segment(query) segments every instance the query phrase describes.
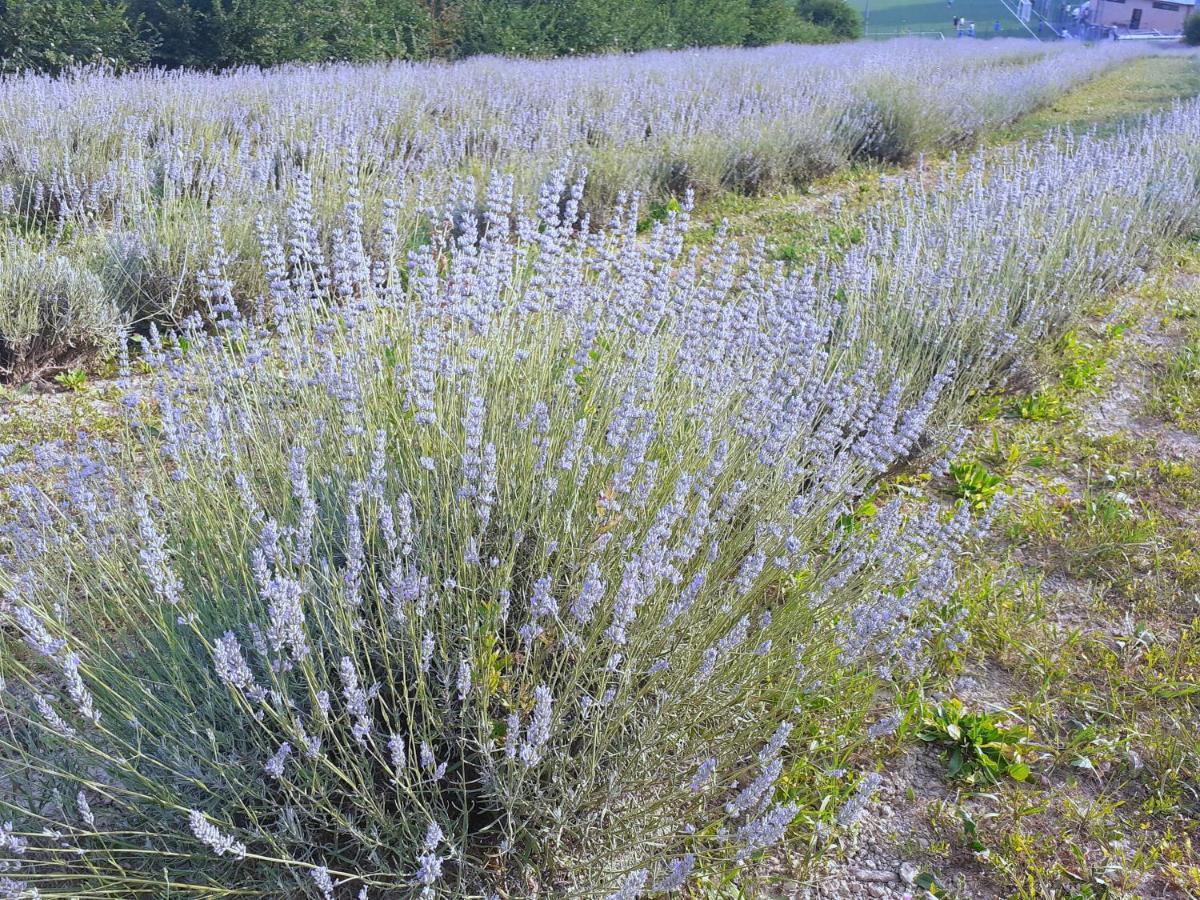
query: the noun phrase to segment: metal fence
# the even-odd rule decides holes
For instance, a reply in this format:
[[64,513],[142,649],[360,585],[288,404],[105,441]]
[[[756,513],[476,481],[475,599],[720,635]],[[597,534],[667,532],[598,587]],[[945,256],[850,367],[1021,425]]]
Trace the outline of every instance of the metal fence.
[[913,36],[935,37],[940,40],[945,40],[945,34],[940,31],[924,31],[897,30],[893,31],[868,31],[864,32],[864,37],[870,39],[886,39],[898,37]]

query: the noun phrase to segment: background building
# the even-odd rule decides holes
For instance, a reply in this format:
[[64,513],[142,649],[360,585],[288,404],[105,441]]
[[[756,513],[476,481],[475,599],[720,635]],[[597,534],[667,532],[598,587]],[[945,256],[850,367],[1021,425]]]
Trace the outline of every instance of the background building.
[[1196,0],[1091,0],[1082,10],[1081,23],[1106,32],[1111,36],[1118,37],[1136,33],[1159,33],[1165,35],[1178,35],[1182,33],[1184,21],[1194,10]]

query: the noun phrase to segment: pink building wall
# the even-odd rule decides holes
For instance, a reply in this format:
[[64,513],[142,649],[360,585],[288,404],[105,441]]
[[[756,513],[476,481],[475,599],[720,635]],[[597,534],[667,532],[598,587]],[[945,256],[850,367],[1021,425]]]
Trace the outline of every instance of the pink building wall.
[[[1139,30],[1146,31],[1160,31],[1166,33],[1178,33],[1182,31],[1184,21],[1193,10],[1194,5],[1181,3],[1176,0],[1125,0],[1121,3],[1116,0],[1093,0],[1094,13],[1092,19],[1093,24],[1101,26],[1113,26],[1124,29],[1129,29],[1134,10],[1141,10]],[[1176,9],[1163,8],[1171,6]]]

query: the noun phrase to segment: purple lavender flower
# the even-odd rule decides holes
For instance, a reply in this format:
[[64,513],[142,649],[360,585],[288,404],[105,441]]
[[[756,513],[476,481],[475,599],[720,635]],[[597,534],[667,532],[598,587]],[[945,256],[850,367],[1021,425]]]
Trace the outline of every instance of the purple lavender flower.
[[67,693],[76,705],[77,710],[82,717],[98,725],[100,721],[100,713],[95,707],[92,695],[85,685],[79,672],[80,660],[76,653],[70,652],[63,659],[63,669],[67,685]]
[[158,597],[174,607],[181,601],[182,583],[172,570],[166,548],[166,542],[153,521],[149,504],[145,497],[139,494],[135,497],[134,511],[138,518],[140,536],[142,543],[139,553],[139,559],[155,593]]
[[305,632],[305,617],[301,600],[302,588],[298,581],[273,576],[262,589],[263,595],[268,602],[268,612],[269,622],[266,635],[271,648],[278,654],[288,649],[294,661],[301,661],[308,655],[309,649]]
[[739,816],[758,805],[765,797],[769,797],[775,786],[782,771],[782,762],[777,756],[765,764],[759,776],[739,791],[737,795],[725,804],[724,808],[726,813],[731,817]]
[[558,605],[551,591],[551,579],[547,576],[543,576],[534,584],[530,600],[530,613],[533,618],[550,617],[557,615]]
[[353,661],[348,657],[341,657],[339,669],[346,709],[353,718],[352,733],[355,739],[360,745],[365,746],[370,735],[372,726],[368,704],[368,692],[362,689]]
[[284,771],[286,761],[292,750],[291,744],[285,740],[274,755],[268,759],[264,766],[264,771],[272,778],[276,780],[282,778]]
[[310,870],[309,874],[311,879],[321,893],[324,900],[334,900],[335,896],[334,891],[334,885],[331,876],[327,867],[323,866],[319,866]]
[[230,836],[224,834],[214,825],[208,821],[204,814],[197,810],[191,810],[189,814],[189,825],[192,832],[195,837],[210,848],[219,857],[228,854],[237,859],[244,859],[247,852],[247,847]]
[[541,761],[543,752],[551,734],[553,698],[549,688],[543,684],[534,688],[535,705],[525,736],[518,753],[519,757],[526,767],[532,767]]
[[629,873],[622,881],[620,888],[615,892],[607,896],[606,900],[637,900],[641,895],[649,876],[647,870],[640,870]]
[[600,576],[600,568],[594,561],[589,566],[578,596],[571,607],[571,614],[580,625],[586,625],[591,621],[595,607],[603,596],[606,587]]
[[691,780],[689,787],[693,793],[698,793],[704,789],[712,780],[715,774],[717,766],[717,760],[710,757],[702,762],[697,768],[696,772]]
[[34,651],[46,657],[55,657],[67,645],[64,640],[54,638],[46,628],[44,622],[41,617],[27,606],[22,605],[16,607],[13,615],[17,623],[24,632],[24,640]]
[[763,814],[738,828],[737,839],[740,845],[735,858],[740,861],[782,839],[787,828],[799,812],[799,807],[795,802],[771,804]]
[[837,823],[843,827],[848,827],[859,819],[871,797],[882,783],[882,777],[877,773],[870,773],[861,780],[854,793],[839,810],[837,816]]
[[213,649],[213,660],[218,677],[229,686],[248,693],[256,688],[254,677],[242,654],[240,643],[232,631],[228,631],[215,641]]
[[81,818],[86,825],[90,828],[95,828],[95,818],[85,792],[81,789],[77,794],[76,801],[77,807]]
[[431,665],[435,648],[435,639],[432,631],[427,631],[424,632],[421,643],[419,666],[422,673],[428,673]]
[[869,739],[876,739],[893,734],[904,720],[904,715],[901,713],[896,713],[882,718],[869,727],[867,732]]
[[695,866],[696,858],[694,854],[688,853],[683,856],[670,862],[670,871],[663,876],[654,886],[655,891],[666,893],[680,890],[688,880]]
[[442,865],[446,858],[438,855],[436,851],[444,839],[444,834],[437,822],[430,822],[422,845],[422,852],[418,856],[418,868],[414,878],[415,883],[422,886],[421,897],[434,897],[433,886],[442,877]]
[[786,721],[780,724],[766,745],[758,752],[758,758],[761,764],[765,764],[780,754],[788,739],[793,729],[793,725]]
[[465,657],[460,660],[456,682],[457,693],[460,701],[465,701],[470,692],[472,683],[472,674],[470,661]]
[[403,769],[406,764],[406,744],[404,738],[398,734],[392,734],[387,743],[390,754],[392,766],[398,770]]

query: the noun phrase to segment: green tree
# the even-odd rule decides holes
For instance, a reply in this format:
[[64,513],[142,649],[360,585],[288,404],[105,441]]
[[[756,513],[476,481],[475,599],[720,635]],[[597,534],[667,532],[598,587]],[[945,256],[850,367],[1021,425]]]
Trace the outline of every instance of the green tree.
[[844,0],[798,0],[795,7],[795,14],[800,22],[807,22],[827,31],[832,37],[840,39],[855,39],[862,36],[863,25],[859,13]]
[[467,0],[461,10],[461,23],[454,51],[455,55],[502,54],[534,55],[546,52],[541,39],[540,22],[544,14],[533,4],[490,0]]
[[745,46],[762,46],[786,40],[795,18],[794,10],[789,6],[787,0],[749,0],[747,27],[743,40]]
[[646,49],[665,46],[762,45],[783,41],[823,42],[857,36],[862,28],[855,12],[842,0],[6,0],[0,0],[0,69],[32,68],[54,72],[73,64],[103,60],[116,65],[152,64],[217,70],[233,66],[340,60],[356,61],[468,56],[483,53],[546,56]]
[[296,55],[297,36],[292,31],[296,19],[283,16],[278,0],[135,0],[145,39],[152,47],[152,59],[156,64],[171,67],[221,68],[240,64],[271,64]]
[[338,0],[334,3],[309,0],[309,2],[295,5],[300,13],[305,44],[309,49],[308,58],[355,61],[422,58],[428,55],[432,28],[431,9],[417,0]]
[[699,47],[721,45],[739,45],[743,43],[749,28],[750,5],[748,0],[671,0],[668,7],[676,45]]
[[672,32],[668,10],[655,0],[470,0],[464,5],[462,35],[457,54],[465,56],[481,53],[512,53],[524,55],[560,55],[618,50],[638,50],[668,44]]
[[1184,42],[1190,45],[1195,46],[1200,45],[1200,14],[1194,13],[1185,20],[1183,31]]
[[0,72],[28,69],[56,72],[73,65],[100,62],[120,67],[142,64],[148,60],[147,46],[137,36],[136,18],[122,0],[0,0]]
[[333,60],[363,61],[376,59],[421,58],[429,55],[431,27],[430,10],[421,0],[337,0],[331,3],[320,0],[138,0],[138,11],[157,65],[219,68],[247,64],[269,65],[292,61],[310,62]]

